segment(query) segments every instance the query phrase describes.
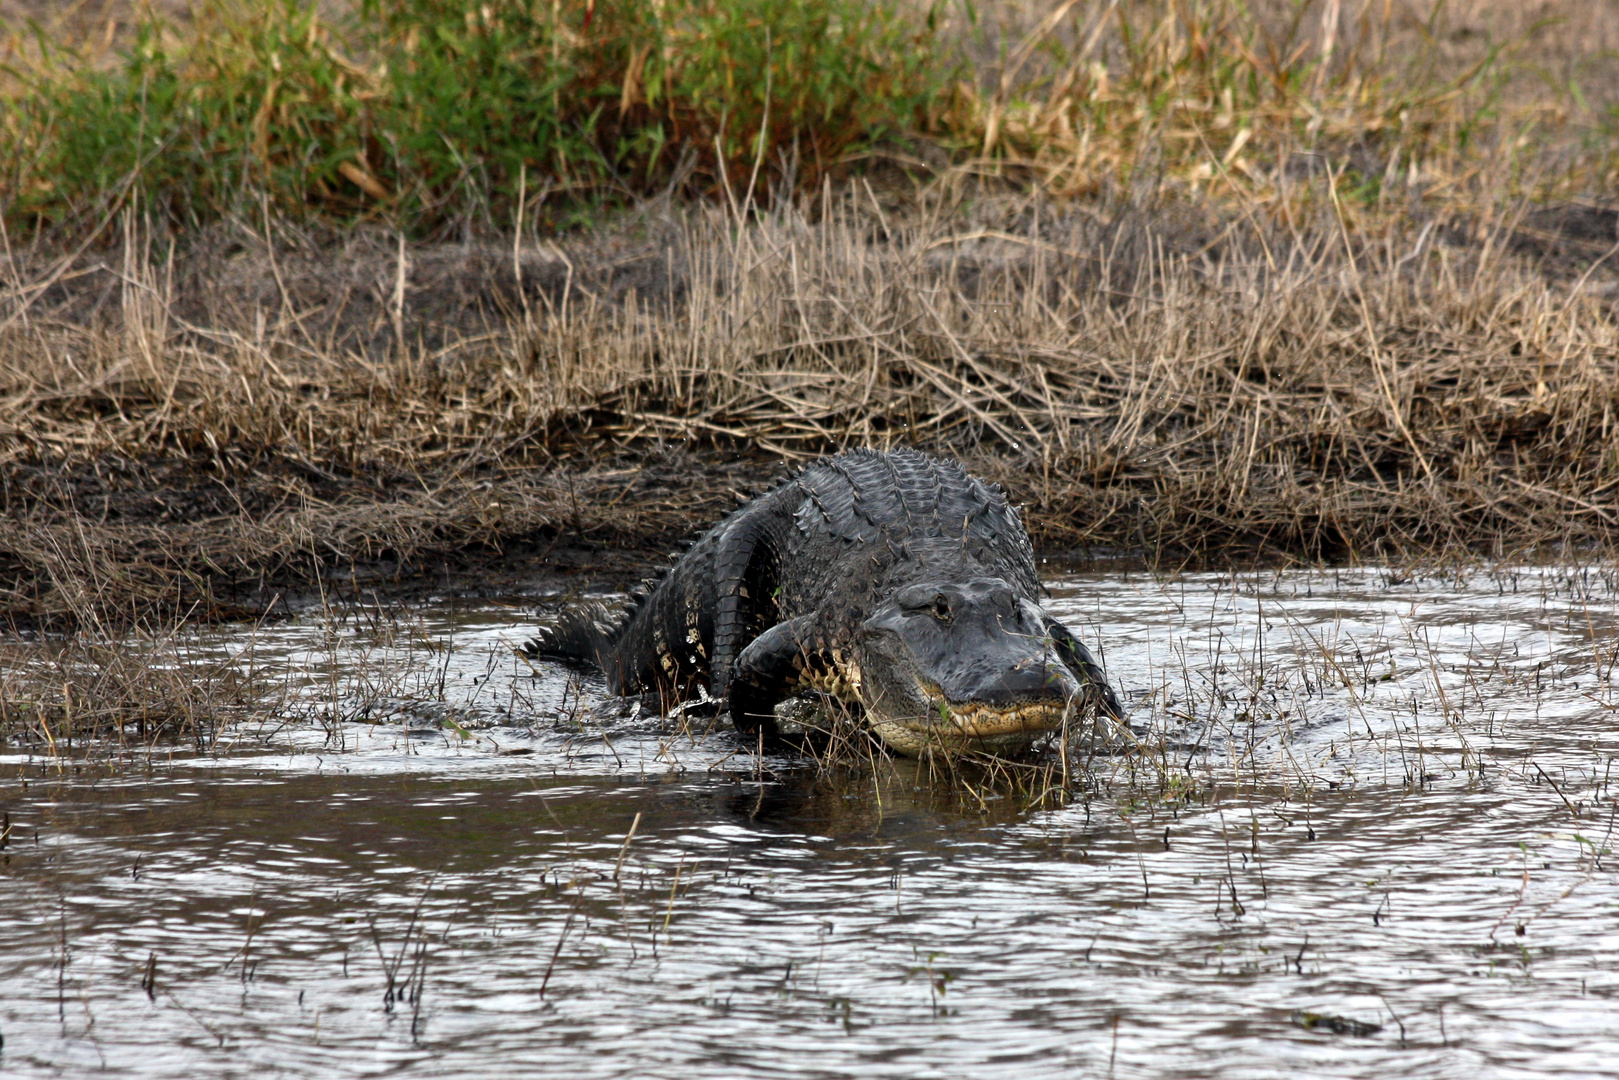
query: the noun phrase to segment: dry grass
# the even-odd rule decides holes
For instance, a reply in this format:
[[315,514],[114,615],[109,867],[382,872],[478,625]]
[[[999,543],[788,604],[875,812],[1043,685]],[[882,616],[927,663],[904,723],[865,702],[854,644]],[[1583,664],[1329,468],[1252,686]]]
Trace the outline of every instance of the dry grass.
[[264,701],[250,680],[233,662],[193,657],[176,630],[164,633],[119,631],[115,636],[89,629],[65,641],[0,644],[0,743],[24,744],[52,758],[71,760],[91,750],[150,751],[157,746],[183,740],[202,750],[211,747],[220,730],[251,715]]
[[[222,602],[218,588],[307,578],[313,568],[388,562],[398,574],[442,552],[554,543],[558,534],[657,544],[713,518],[777,466],[843,446],[903,442],[958,455],[1010,487],[1046,547],[1102,547],[1173,559],[1231,553],[1353,559],[1481,550],[1498,554],[1554,543],[1611,544],[1615,522],[1616,329],[1605,277],[1551,278],[1508,252],[1525,242],[1512,221],[1359,222],[1344,208],[1274,225],[1175,208],[1061,214],[1034,198],[952,207],[943,196],[895,217],[859,186],[811,208],[742,222],[715,210],[666,220],[627,251],[592,242],[507,249],[356,248],[336,264],[321,251],[202,253],[193,266],[149,247],[131,224],[119,258],[18,268],[0,338],[7,608],[15,619]],[[667,456],[673,446],[746,463],[702,476]]]
[[974,121],[952,118],[948,124],[980,133],[978,169],[1026,169],[1051,193],[1077,195],[1140,182],[1141,174],[1214,196],[1270,206],[1289,199],[1288,173],[1334,161],[1358,199],[1396,209],[1410,197],[1477,209],[1504,194],[1552,197],[1609,189],[1615,164],[1611,151],[1619,6],[1611,2],[1498,4],[1483,0],[1432,3],[1265,0],[1077,0],[1073,3],[998,3],[986,7],[987,32],[953,24],[945,32],[969,41],[980,85],[964,99]]

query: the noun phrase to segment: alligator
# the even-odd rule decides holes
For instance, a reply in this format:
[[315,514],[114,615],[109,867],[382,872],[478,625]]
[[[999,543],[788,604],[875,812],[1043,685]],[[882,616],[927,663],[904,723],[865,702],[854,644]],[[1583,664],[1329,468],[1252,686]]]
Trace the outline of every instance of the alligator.
[[614,694],[657,692],[666,703],[707,693],[750,740],[778,736],[778,705],[825,696],[840,700],[891,750],[914,757],[939,749],[1018,753],[1088,708],[1121,719],[1119,702],[1088,648],[1036,603],[1042,591],[1028,534],[1003,491],[968,474],[961,464],[904,448],[885,451],[858,449],[822,459],[733,512],[699,539],[662,578],[616,614],[597,602],[574,606],[526,647],[530,654],[583,660],[601,667]]

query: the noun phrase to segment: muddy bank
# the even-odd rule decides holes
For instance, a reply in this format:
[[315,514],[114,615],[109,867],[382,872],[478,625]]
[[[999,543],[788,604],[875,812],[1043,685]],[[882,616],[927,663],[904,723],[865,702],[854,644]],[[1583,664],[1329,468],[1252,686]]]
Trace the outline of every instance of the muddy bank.
[[21,506],[0,549],[0,579],[6,587],[4,618],[19,629],[79,620],[109,591],[149,614],[170,612],[196,618],[252,618],[277,615],[322,599],[376,601],[443,595],[549,594],[628,585],[658,568],[693,535],[785,471],[779,463],[675,447],[487,477],[450,492],[363,476],[339,476],[302,461],[271,457],[222,473],[208,461],[101,459],[71,470],[34,466],[8,470],[8,498]]

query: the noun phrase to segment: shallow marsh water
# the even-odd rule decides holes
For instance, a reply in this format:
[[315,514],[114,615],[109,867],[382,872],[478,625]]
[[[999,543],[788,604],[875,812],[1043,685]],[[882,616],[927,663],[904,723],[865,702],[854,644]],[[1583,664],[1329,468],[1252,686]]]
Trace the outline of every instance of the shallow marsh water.
[[1132,738],[1083,752],[1070,801],[1039,794],[1044,781],[881,761],[827,771],[795,756],[756,757],[698,715],[669,719],[609,701],[594,678],[510,654],[533,620],[522,603],[331,615],[197,639],[198,655],[229,653],[284,695],[275,715],[225,734],[208,754],[168,747],[68,761],[13,746],[0,759],[0,803],[12,826],[0,863],[0,1074],[162,1076],[488,1075],[502,1071],[574,1076],[1583,1076],[1619,1074],[1619,875],[1613,855],[1619,617],[1612,571],[1523,567],[1415,579],[1375,570],[1172,577],[1078,573],[1054,578],[1051,608],[1094,643],[1131,709]]

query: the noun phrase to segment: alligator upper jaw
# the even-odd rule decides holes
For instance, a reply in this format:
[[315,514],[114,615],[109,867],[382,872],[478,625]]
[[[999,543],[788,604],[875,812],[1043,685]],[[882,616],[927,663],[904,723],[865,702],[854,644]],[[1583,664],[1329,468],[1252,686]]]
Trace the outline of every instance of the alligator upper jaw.
[[867,715],[869,727],[891,749],[902,754],[917,756],[937,751],[978,751],[996,754],[1018,753],[1028,749],[1035,741],[1060,729],[1069,710],[1067,702],[1047,699],[1003,707],[972,703],[953,705],[940,701],[929,714],[901,717]]

